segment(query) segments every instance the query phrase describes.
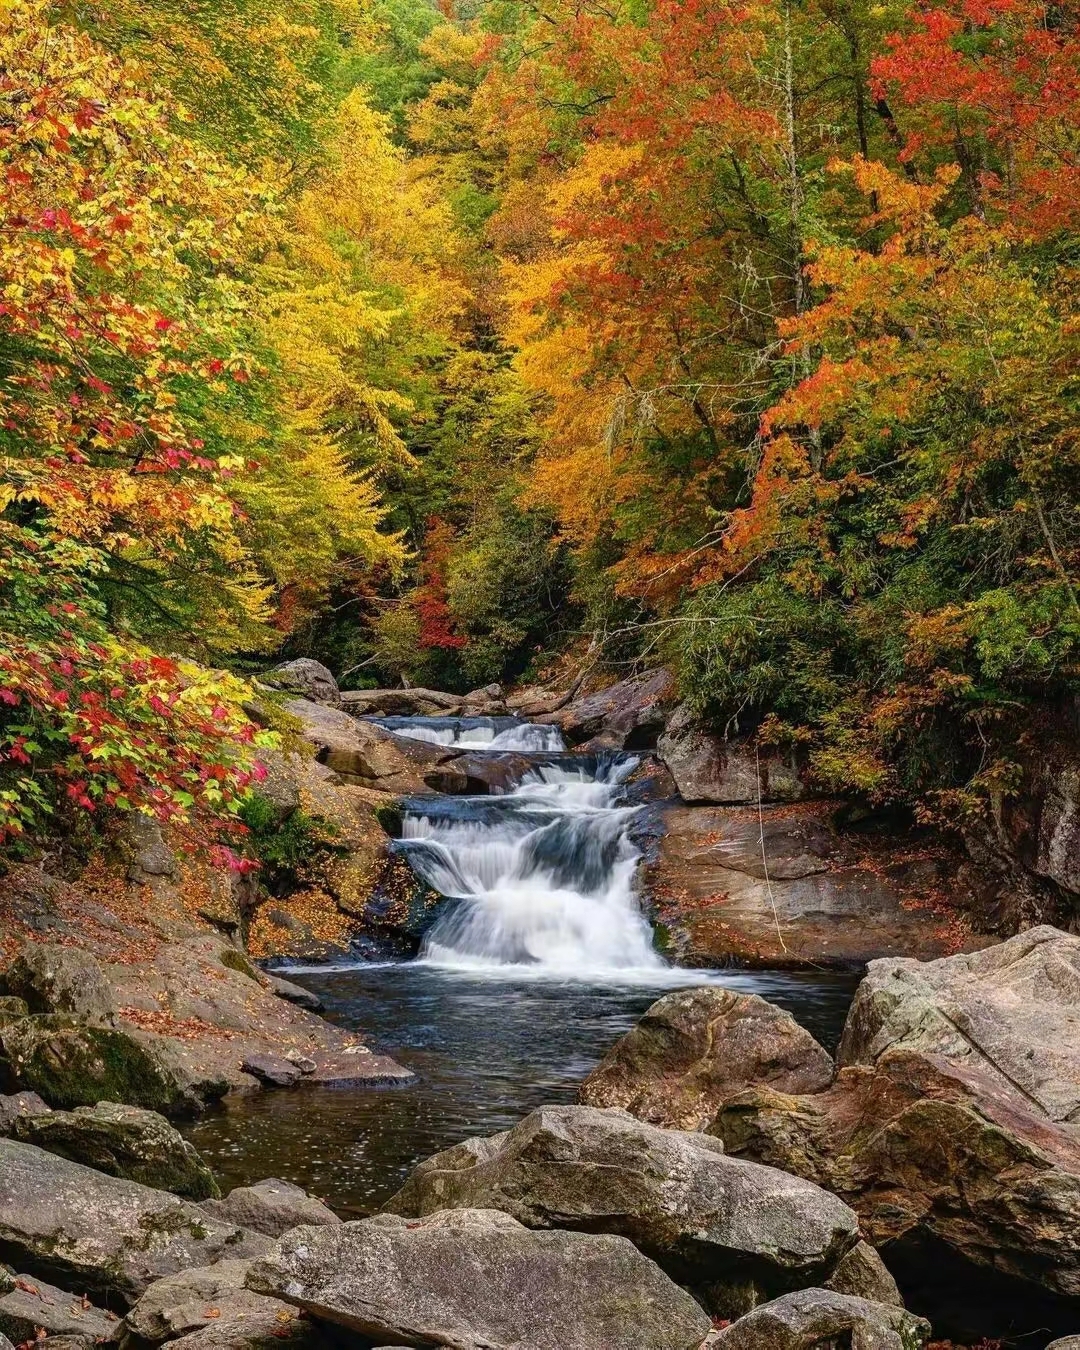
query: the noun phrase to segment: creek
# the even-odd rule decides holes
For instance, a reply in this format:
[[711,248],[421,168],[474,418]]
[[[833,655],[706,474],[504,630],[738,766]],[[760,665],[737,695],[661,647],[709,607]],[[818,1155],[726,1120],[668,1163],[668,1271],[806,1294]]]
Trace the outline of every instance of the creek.
[[394,733],[482,753],[515,752],[528,766],[515,786],[496,796],[414,798],[405,804],[399,850],[427,883],[447,898],[415,961],[292,968],[286,973],[321,996],[328,1016],[417,1072],[417,1082],[404,1088],[315,1090],[254,1094],[192,1124],[186,1132],[227,1187],[271,1175],[295,1181],[345,1213],[367,1213],[392,1194],[416,1162],[469,1136],[506,1129],[539,1104],[571,1102],[583,1077],[656,998],[672,988],[711,982],[760,995],[787,1009],[831,1050],[835,1046],[857,979],[844,974],[689,970],[671,966],[656,949],[636,886],[640,850],[633,827],[640,811],[630,782],[641,756],[623,753],[569,754],[555,728],[484,718],[396,718],[383,721]]

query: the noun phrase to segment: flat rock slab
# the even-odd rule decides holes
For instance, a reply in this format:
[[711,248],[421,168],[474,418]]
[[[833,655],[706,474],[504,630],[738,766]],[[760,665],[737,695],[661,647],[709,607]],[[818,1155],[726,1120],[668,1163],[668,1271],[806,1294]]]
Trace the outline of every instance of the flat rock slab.
[[580,1107],[543,1107],[505,1134],[469,1141],[423,1162],[385,1207],[388,1211],[413,1217],[451,1208],[498,1209],[533,1228],[555,1228],[625,1235],[680,1283],[693,1285],[713,1310],[727,1316],[750,1287],[764,1292],[825,1279],[859,1238],[856,1214],[832,1194],[785,1173],[727,1157],[718,1141],[698,1134],[659,1129],[619,1111]]
[[834,1066],[831,1057],[790,1015],[759,997],[712,987],[673,992],[654,1003],[630,1032],[623,1036],[580,1087],[580,1103],[598,1107],[618,1107],[651,1124],[685,1130],[703,1129],[716,1115],[724,1099],[751,1085],[766,1084],[785,1093],[821,1092],[832,1081]]
[[255,1256],[268,1248],[270,1239],[208,1215],[196,1204],[128,1180],[114,1178],[24,1143],[0,1139],[0,1245],[17,1264],[50,1270],[82,1292],[118,1295],[133,1301],[155,1280],[187,1267],[208,1265],[225,1257]]
[[332,1228],[298,1229],[286,1235],[266,1258],[254,1264],[247,1280],[251,1289],[286,1301],[376,1341],[385,1337],[400,1345],[453,1347],[461,1350],[696,1350],[709,1330],[710,1319],[695,1302],[623,1238],[562,1232],[532,1233],[503,1213],[462,1209],[413,1222],[388,1214]]
[[916,1350],[928,1340],[931,1328],[925,1320],[892,1306],[838,1294],[822,1289],[807,1289],[787,1295],[755,1309],[726,1328],[713,1334],[708,1341],[709,1350],[819,1350],[826,1346],[849,1346],[851,1350]]
[[0,1296],[0,1331],[18,1344],[34,1340],[39,1329],[44,1329],[50,1340],[55,1336],[72,1334],[87,1338],[91,1341],[113,1336],[117,1318],[82,1297],[25,1274],[8,1277],[0,1271]]

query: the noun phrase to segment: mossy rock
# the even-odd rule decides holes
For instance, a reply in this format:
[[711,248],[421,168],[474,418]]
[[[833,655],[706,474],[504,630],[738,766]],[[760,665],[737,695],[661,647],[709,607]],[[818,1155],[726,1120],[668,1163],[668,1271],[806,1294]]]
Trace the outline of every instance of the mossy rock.
[[217,1198],[220,1193],[211,1171],[195,1149],[158,1113],[105,1100],[93,1106],[18,1118],[13,1132],[16,1138],[113,1176],[120,1177],[195,1200]]
[[239,951],[233,948],[224,948],[219,955],[220,963],[227,968],[242,974],[259,983],[259,975],[249,959]]
[[28,1016],[30,1011],[27,1002],[18,996],[0,996],[0,1028]]
[[0,1057],[10,1089],[36,1091],[54,1108],[72,1108],[107,1101],[139,1106],[168,1115],[186,1114],[193,1104],[170,1070],[158,1061],[148,1048],[121,1030],[89,1026],[62,1015],[27,1016],[0,1029]]

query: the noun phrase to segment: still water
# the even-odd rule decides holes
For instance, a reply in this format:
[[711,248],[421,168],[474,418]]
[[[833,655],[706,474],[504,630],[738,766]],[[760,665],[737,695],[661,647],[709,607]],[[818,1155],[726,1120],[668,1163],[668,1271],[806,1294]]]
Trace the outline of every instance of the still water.
[[717,983],[739,991],[756,993],[787,1009],[830,1049],[835,1047],[856,982],[853,976],[815,973],[660,971],[652,983],[638,972],[633,983],[590,983],[543,978],[477,976],[415,962],[289,975],[321,996],[330,1020],[361,1032],[373,1048],[392,1055],[419,1075],[414,1085],[394,1088],[260,1092],[187,1125],[185,1133],[208,1160],[224,1190],[272,1175],[292,1181],[327,1200],[343,1217],[369,1212],[391,1195],[418,1161],[467,1137],[506,1129],[539,1104],[573,1102],[579,1082],[649,1005],[674,984]]

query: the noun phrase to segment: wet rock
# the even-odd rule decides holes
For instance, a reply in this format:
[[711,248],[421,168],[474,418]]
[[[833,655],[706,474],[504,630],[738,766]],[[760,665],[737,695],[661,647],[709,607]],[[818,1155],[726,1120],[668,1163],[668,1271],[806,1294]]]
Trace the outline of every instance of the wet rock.
[[684,1130],[702,1130],[715,1116],[724,1099],[753,1084],[765,1084],[788,1093],[818,1092],[830,1084],[834,1071],[831,1057],[791,1016],[761,998],[712,987],[673,992],[654,1003],[587,1078],[579,1091],[579,1102],[593,1107],[619,1107],[652,1124]]
[[300,695],[313,702],[334,707],[340,706],[341,696],[336,680],[328,668],[311,658],[299,658],[278,666],[260,676],[259,683]]
[[824,1287],[838,1293],[902,1308],[904,1304],[895,1280],[874,1248],[866,1242],[858,1242],[841,1260]]
[[51,1109],[37,1093],[30,1091],[25,1091],[9,1095],[0,1095],[0,1136],[9,1136],[15,1132],[15,1128],[20,1120],[49,1113]]
[[316,994],[305,988],[273,974],[268,974],[266,978],[268,986],[275,995],[295,1005],[314,1012],[320,1012],[324,1006],[322,1001]]
[[248,1187],[235,1188],[224,1199],[207,1202],[204,1207],[208,1213],[246,1229],[277,1238],[293,1228],[304,1225],[333,1226],[340,1223],[338,1217],[322,1202],[294,1184],[271,1177]]
[[81,1292],[119,1295],[133,1301],[155,1280],[182,1269],[208,1265],[223,1258],[254,1257],[267,1249],[269,1239],[208,1215],[199,1205],[137,1183],[109,1176],[26,1144],[0,1139],[0,1248],[20,1266],[47,1270]]
[[[149,1286],[125,1317],[121,1336],[122,1342],[154,1346],[212,1325],[216,1328],[257,1318],[268,1319],[272,1326],[278,1322],[277,1316],[286,1306],[279,1301],[250,1291],[244,1286],[251,1264],[250,1260],[226,1260],[207,1267],[184,1270],[160,1279]],[[283,1324],[287,1324],[294,1315],[290,1309]]]
[[573,700],[557,711],[536,717],[538,721],[558,725],[570,743],[577,745],[588,742],[590,749],[645,749],[654,747],[663,729],[665,717],[673,699],[674,683],[670,671],[657,669],[619,682],[599,691]]
[[743,738],[730,739],[714,734],[699,724],[688,705],[682,703],[669,719],[657,745],[657,752],[673,776],[683,800],[689,804],[714,804],[727,805],[786,802],[798,800],[808,794],[794,759],[769,748],[757,750]]
[[296,1086],[302,1075],[300,1069],[288,1060],[272,1054],[258,1054],[249,1056],[242,1061],[241,1067],[244,1072],[253,1076],[267,1087],[286,1088]]
[[19,1117],[12,1132],[17,1139],[108,1174],[196,1200],[217,1196],[218,1189],[212,1173],[195,1149],[163,1117],[155,1112],[104,1100],[94,1106],[77,1108],[74,1112],[58,1111]]
[[39,1329],[48,1334],[50,1347],[54,1345],[54,1337],[71,1335],[80,1337],[92,1344],[95,1340],[110,1337],[115,1329],[115,1318],[83,1298],[28,1275],[15,1275],[10,1282],[11,1288],[0,1291],[0,1332],[19,1345],[36,1339]]
[[619,1111],[580,1107],[543,1107],[506,1133],[463,1143],[420,1164],[385,1210],[413,1217],[451,1208],[500,1209],[532,1228],[561,1228],[618,1234],[627,1237],[678,1282],[694,1286],[713,1311],[731,1316],[767,1293],[827,1278],[858,1237],[856,1215],[834,1196],[774,1169],[751,1166],[725,1156],[717,1141],[701,1135],[656,1128]]
[[1078,999],[1080,992],[1080,938],[1040,927],[989,950],[925,964],[907,960],[875,962],[855,999],[841,1046],[842,1066],[832,1087],[817,1095],[789,1096],[755,1088],[728,1101],[711,1128],[733,1153],[794,1171],[837,1192],[858,1210],[865,1234],[875,1245],[935,1241],[971,1265],[1039,1287],[1047,1296],[1080,1296],[1080,1055]]
[[123,1030],[92,1026],[66,1016],[48,1015],[26,1018],[0,1029],[0,1069],[11,1087],[38,1093],[51,1105],[63,1108],[93,1105],[101,1101],[125,1102],[169,1115],[187,1114],[196,1104],[172,1071],[153,1050]]
[[807,1289],[791,1293],[755,1309],[709,1339],[710,1350],[822,1350],[828,1346],[846,1346],[853,1350],[916,1350],[928,1340],[931,1328],[926,1321],[895,1307],[820,1289]]
[[962,911],[950,909],[945,899],[964,899],[954,882],[958,861],[950,854],[900,832],[884,830],[864,832],[839,828],[836,803],[806,802],[783,807],[743,808],[669,806],[661,808],[664,831],[656,857],[647,861],[643,882],[670,937],[672,955],[687,964],[807,968],[829,967],[856,968],[875,958],[896,955],[938,956],[962,943],[983,946],[990,939],[964,935]]
[[458,1350],[598,1350],[695,1350],[709,1330],[709,1320],[698,1305],[623,1238],[562,1232],[532,1233],[503,1213],[465,1209],[410,1222],[389,1214],[329,1229],[298,1229],[286,1235],[266,1258],[252,1265],[248,1287],[289,1302],[377,1341],[384,1337],[406,1345],[451,1346]]
[[108,1020],[116,1012],[108,981],[100,963],[90,953],[76,948],[48,943],[27,943],[7,971],[5,976],[8,993],[23,998],[32,1013],[67,1013],[97,1021]]

